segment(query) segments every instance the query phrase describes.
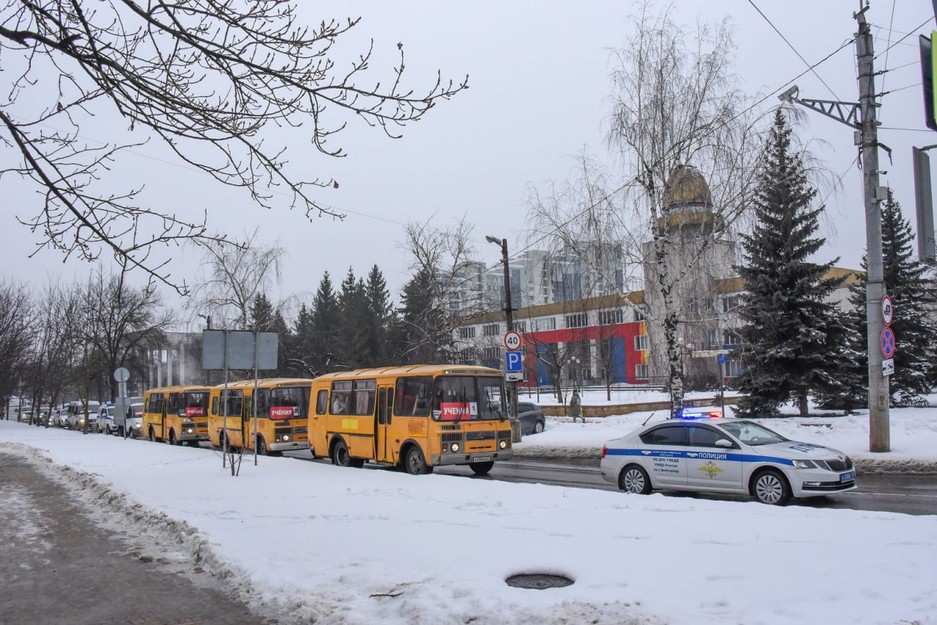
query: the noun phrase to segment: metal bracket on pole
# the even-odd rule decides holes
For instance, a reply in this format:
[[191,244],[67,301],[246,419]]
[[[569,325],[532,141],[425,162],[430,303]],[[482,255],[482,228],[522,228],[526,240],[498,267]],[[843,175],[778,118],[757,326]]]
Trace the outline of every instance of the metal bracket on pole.
[[861,111],[859,103],[800,98],[798,85],[794,85],[779,96],[779,99],[785,102],[792,102],[813,110],[853,128],[861,129],[861,124],[859,117]]

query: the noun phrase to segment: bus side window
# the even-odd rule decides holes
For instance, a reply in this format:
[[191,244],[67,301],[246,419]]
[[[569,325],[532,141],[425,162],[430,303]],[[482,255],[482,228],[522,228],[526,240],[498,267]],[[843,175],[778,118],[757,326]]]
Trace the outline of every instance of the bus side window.
[[211,402],[211,414],[214,416],[218,416],[218,408],[219,400],[218,396],[213,396]]
[[327,414],[328,410],[328,390],[324,389],[320,389],[317,394],[316,413],[318,415],[323,415]]

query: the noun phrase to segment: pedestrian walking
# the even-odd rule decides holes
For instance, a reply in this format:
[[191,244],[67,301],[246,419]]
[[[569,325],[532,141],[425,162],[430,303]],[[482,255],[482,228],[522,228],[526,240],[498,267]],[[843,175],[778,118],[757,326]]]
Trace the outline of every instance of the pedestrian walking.
[[571,414],[574,424],[578,419],[585,423],[581,408],[581,398],[578,389],[574,389],[571,396],[569,404]]

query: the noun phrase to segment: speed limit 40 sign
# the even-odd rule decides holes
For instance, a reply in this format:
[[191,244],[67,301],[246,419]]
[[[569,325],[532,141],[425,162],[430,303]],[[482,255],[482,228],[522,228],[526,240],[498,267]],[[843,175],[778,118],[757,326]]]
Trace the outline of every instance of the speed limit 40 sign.
[[503,340],[504,345],[506,349],[511,351],[518,350],[521,346],[521,338],[519,333],[512,331],[505,333]]

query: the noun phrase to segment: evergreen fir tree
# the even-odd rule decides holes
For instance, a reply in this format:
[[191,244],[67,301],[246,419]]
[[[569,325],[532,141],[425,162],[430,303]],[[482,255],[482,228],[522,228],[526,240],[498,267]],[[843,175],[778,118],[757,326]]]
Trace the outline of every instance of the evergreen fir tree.
[[[890,404],[898,406],[922,402],[921,395],[930,392],[930,374],[935,336],[935,326],[927,313],[935,304],[935,292],[928,279],[926,267],[914,258],[914,235],[909,222],[904,215],[890,188],[881,213],[883,264],[883,279],[886,294],[891,298],[895,311],[891,326],[895,333],[898,345],[894,358],[895,370],[889,381]],[[866,386],[868,378],[866,307],[866,282],[864,278],[850,288],[850,301],[856,309],[853,335],[858,349],[861,345],[861,373],[863,382]],[[863,256],[862,266],[867,267],[867,256]]]
[[445,362],[450,358],[453,340],[446,327],[446,313],[439,305],[440,300],[436,292],[436,281],[428,269],[421,269],[405,284],[401,299],[400,322],[396,345],[399,362],[412,364]]
[[265,332],[274,331],[274,307],[264,293],[259,293],[255,296],[250,308],[250,317],[249,328],[254,331],[259,332]]
[[817,192],[808,182],[802,157],[792,150],[790,129],[780,109],[765,147],[754,200],[755,223],[751,234],[742,236],[743,264],[737,269],[745,284],[745,293],[741,299],[740,312],[743,324],[740,330],[744,345],[743,360],[744,373],[739,377],[739,388],[745,395],[740,405],[742,414],[775,414],[781,404],[794,400],[802,414],[806,414],[808,395],[833,391],[837,381],[827,371],[839,369],[838,361],[844,359],[842,346],[835,343],[843,314],[827,299],[842,280],[823,279],[834,263],[816,264],[808,260],[824,245],[825,239],[816,236],[823,206],[811,208]]
[[350,266],[337,297],[340,319],[340,361],[342,365],[352,368],[363,367],[366,359],[365,336],[369,317],[364,284],[362,280],[356,278]]
[[292,330],[290,340],[287,345],[288,365],[289,375],[295,377],[312,377],[318,373],[311,357],[312,352],[313,318],[310,308],[302,303]]
[[388,338],[393,310],[385,280],[377,265],[373,265],[364,288],[368,316],[363,337],[362,366],[375,366],[388,364]]
[[306,364],[319,373],[325,372],[327,359],[331,353],[333,360],[342,357],[337,352],[340,346],[340,325],[341,321],[338,304],[329,274],[325,272],[316,293],[312,307],[307,347],[307,359]]

